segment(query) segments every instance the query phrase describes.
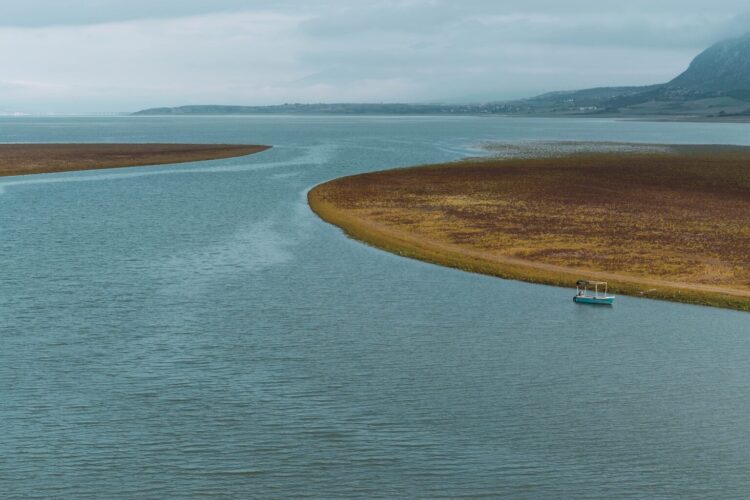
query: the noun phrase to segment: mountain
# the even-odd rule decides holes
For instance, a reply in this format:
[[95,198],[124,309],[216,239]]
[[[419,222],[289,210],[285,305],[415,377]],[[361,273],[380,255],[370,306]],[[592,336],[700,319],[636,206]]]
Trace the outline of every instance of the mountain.
[[570,92],[559,92],[535,97],[523,101],[528,113],[545,114],[589,114],[629,116],[720,117],[737,117],[750,116],[750,34],[741,37],[724,40],[706,49],[693,60],[686,71],[667,83],[641,87],[616,87],[587,89]]
[[374,104],[370,103],[292,104],[269,106],[231,106],[209,105],[152,108],[133,113],[138,115],[213,114],[406,114],[415,115],[438,114],[496,114],[542,116],[643,116],[691,119],[699,118],[750,119],[750,33],[744,36],[719,42],[700,53],[683,73],[667,83],[646,86],[606,87],[548,93],[524,100],[478,104],[402,104],[396,103]]
[[668,83],[667,86],[701,91],[726,93],[736,91],[750,92],[750,33],[742,37],[725,40],[712,46],[697,56],[686,71]]

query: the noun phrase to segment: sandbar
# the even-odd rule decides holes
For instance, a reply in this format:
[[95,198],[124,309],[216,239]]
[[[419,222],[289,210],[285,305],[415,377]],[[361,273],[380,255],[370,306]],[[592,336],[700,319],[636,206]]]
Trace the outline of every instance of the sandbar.
[[489,158],[368,173],[333,180],[314,187],[307,196],[311,207],[321,218],[343,229],[349,236],[393,253],[455,268],[506,278],[573,288],[577,279],[607,280],[615,293],[663,299],[750,311],[750,148],[718,146],[651,146],[602,152],[596,148],[572,148],[575,152],[537,157]]
[[194,144],[126,143],[14,143],[12,144],[0,144],[0,176],[8,176],[125,167],[170,164],[237,157],[265,151],[270,146],[225,144]]

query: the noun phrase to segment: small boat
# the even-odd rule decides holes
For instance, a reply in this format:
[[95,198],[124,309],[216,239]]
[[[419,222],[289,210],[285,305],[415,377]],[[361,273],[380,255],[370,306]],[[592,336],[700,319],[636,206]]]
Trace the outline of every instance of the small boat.
[[[616,296],[607,294],[607,282],[597,281],[578,280],[576,284],[576,294],[573,299],[577,303],[601,305],[613,305]],[[603,291],[599,290],[603,287]]]

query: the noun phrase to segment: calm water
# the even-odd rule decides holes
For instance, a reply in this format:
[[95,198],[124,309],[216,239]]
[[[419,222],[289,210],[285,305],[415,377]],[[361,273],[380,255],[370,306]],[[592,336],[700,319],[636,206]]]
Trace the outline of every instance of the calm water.
[[622,297],[612,309],[574,306],[570,291],[472,275],[404,259],[350,241],[336,229],[319,221],[306,207],[305,191],[321,181],[356,172],[475,156],[477,144],[492,140],[600,140],[750,144],[750,127],[739,124],[684,124],[484,118],[351,118],[231,117],[223,118],[1,118],[0,141],[155,141],[264,143],[276,148],[255,156],[195,164],[0,179],[0,496],[76,498],[250,496],[374,497],[439,496],[743,498],[750,496],[750,314]]

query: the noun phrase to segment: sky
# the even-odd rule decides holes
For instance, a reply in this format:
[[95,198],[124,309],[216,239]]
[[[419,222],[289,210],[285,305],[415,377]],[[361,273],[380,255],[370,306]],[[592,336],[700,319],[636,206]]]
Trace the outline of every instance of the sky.
[[750,31],[750,7],[745,0],[616,0],[265,0],[1,0],[0,5],[0,112],[56,113],[133,111],[149,107],[200,104],[264,105],[291,102],[479,102],[515,99],[549,91],[615,85],[634,85],[666,82],[684,70],[695,55],[715,41]]

